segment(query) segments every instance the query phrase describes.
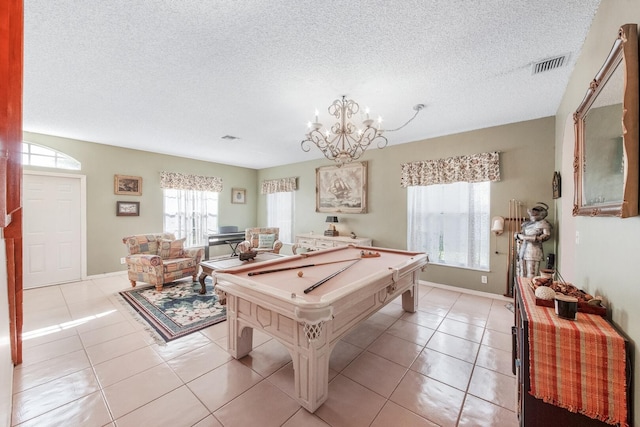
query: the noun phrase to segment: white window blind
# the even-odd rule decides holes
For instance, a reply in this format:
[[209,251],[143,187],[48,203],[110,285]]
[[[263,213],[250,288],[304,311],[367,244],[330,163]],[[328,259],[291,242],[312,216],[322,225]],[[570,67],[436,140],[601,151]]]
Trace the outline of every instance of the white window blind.
[[267,210],[267,222],[270,227],[279,227],[279,240],[289,244],[293,242],[293,224],[295,200],[295,192],[291,191],[287,192],[278,192],[266,194]]
[[408,187],[408,228],[407,245],[409,250],[427,252],[431,263],[484,270],[489,270],[489,253],[490,223],[489,213],[490,197],[490,182],[468,183],[464,181],[455,183]]
[[209,234],[215,234],[218,227],[218,197],[219,193],[210,191],[186,190],[165,188],[163,192],[164,196],[164,232],[174,233],[177,238],[186,238],[185,247],[204,246]]

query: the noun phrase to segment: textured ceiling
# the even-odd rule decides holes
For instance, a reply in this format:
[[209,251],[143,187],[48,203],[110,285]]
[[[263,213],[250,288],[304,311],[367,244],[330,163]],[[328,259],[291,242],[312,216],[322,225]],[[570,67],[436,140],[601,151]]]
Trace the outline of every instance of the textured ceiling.
[[[25,0],[24,130],[29,131],[258,169],[323,157],[316,148],[305,154],[299,147],[316,108],[324,125],[331,125],[326,108],[344,94],[383,119],[384,129],[398,128],[413,116],[416,103],[426,106],[406,128],[386,134],[390,145],[553,115],[555,114],[600,0],[432,0],[322,1],[102,0]],[[533,76],[532,63],[563,54],[569,55],[565,66]],[[236,140],[221,139],[226,135],[236,136]]]

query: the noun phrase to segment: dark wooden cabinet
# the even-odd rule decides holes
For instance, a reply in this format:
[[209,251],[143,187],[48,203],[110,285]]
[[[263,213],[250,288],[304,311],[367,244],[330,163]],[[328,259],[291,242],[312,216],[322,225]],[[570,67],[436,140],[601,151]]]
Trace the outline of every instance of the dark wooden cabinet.
[[[513,339],[513,370],[517,380],[517,409],[518,417],[521,426],[531,427],[540,426],[587,427],[595,426],[610,427],[610,424],[591,418],[579,413],[575,413],[561,407],[548,403],[531,395],[530,358],[529,324],[532,320],[523,301],[522,291],[531,292],[520,285],[514,287],[515,325],[512,329]],[[631,359],[629,341],[625,340],[626,361],[627,405],[628,403],[627,418],[628,423],[633,424],[631,407],[633,400],[631,394]],[[539,307],[534,305],[531,309],[554,310],[544,307]],[[588,314],[579,313],[579,316]]]

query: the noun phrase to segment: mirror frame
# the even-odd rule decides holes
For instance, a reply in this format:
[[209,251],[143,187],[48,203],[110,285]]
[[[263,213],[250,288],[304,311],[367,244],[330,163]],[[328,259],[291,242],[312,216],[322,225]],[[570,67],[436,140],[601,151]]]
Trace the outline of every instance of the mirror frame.
[[[638,215],[639,157],[639,134],[638,130],[639,110],[638,41],[637,24],[625,24],[619,29],[618,36],[609,54],[600,70],[590,84],[587,92],[583,100],[574,114],[575,139],[574,154],[574,199],[573,216],[617,216],[623,218]],[[605,203],[594,205],[587,205],[583,199],[584,190],[585,160],[585,119],[591,107],[611,76],[619,65],[622,65],[623,75],[622,113],[623,147],[623,194],[622,201],[613,203]]]

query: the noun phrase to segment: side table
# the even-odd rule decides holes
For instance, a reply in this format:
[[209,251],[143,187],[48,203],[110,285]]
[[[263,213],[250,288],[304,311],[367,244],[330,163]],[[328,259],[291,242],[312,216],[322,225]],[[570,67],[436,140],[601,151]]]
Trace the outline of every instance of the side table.
[[[243,265],[266,261],[286,256],[286,255],[277,254],[269,252],[263,252],[257,254],[254,260],[241,261],[238,256],[224,256],[201,262],[200,265],[202,271],[198,279],[201,286],[200,294],[206,294],[206,289],[205,280],[208,275],[213,277],[213,273],[217,270],[227,269]],[[214,280],[214,286],[215,284],[215,278]]]

